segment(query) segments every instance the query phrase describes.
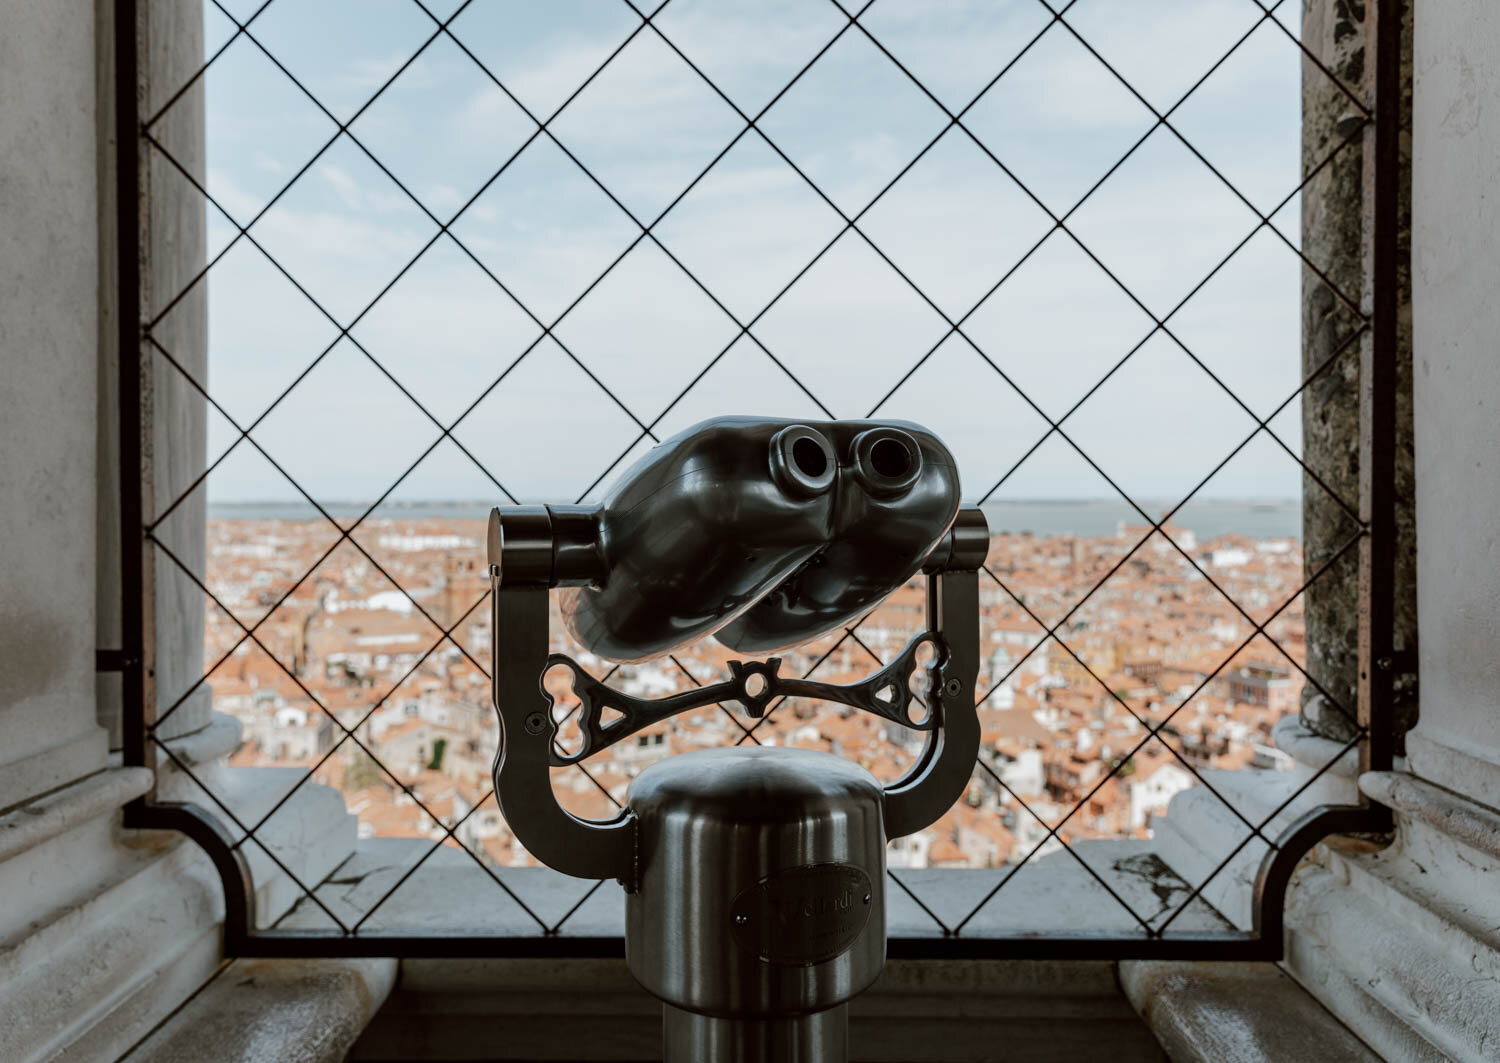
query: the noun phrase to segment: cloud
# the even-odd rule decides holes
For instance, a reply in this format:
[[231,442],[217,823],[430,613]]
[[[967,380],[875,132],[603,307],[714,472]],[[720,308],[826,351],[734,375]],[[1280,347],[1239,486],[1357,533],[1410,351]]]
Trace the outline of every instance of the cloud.
[[[956,321],[984,354],[947,333],[947,324],[859,238],[849,233],[743,339],[727,316],[657,248],[643,242],[557,328],[569,354],[545,340],[465,422],[459,434],[512,490],[533,498],[573,497],[640,434],[639,426],[588,376],[591,372],[648,423],[692,384],[661,421],[663,433],[732,409],[806,417],[817,409],[777,360],[839,415],[864,415],[925,354],[929,361],[880,407],[881,415],[914,417],[950,438],[974,490],[989,487],[1046,429],[1046,421],[984,361],[987,356],[1055,418],[1149,332],[1152,323],[1065,234],[1055,234],[983,305],[974,304],[1050,230],[1053,221],[959,130],[951,130],[860,222],[872,240]],[[540,137],[460,217],[452,230],[484,266],[442,237],[354,330],[354,336],[445,422],[458,414],[537,337],[540,327],[483,272],[490,271],[548,324],[639,235],[639,228],[553,144]],[[656,236],[741,323],[751,320],[844,226],[838,215],[752,131],[660,223]],[[556,122],[555,135],[644,221],[675,198],[743,123],[647,29]],[[1165,314],[1255,225],[1256,217],[1166,132],[1158,132],[1068,221],[1090,250],[1156,314]],[[1059,215],[1151,125],[1150,113],[1056,25],[966,117],[974,133]],[[858,210],[948,122],[873,45],[851,33],[766,115],[765,132],[849,214]],[[339,141],[251,231],[345,325],[434,235],[438,228],[348,140]],[[354,133],[444,221],[534,132],[534,124],[452,45],[438,40],[354,126]],[[438,431],[347,344],[265,424],[308,479],[345,498],[374,498]],[[1194,363],[1164,340],[1068,422],[1141,490],[1168,494],[1216,454],[1224,426],[1253,425]],[[1182,339],[1259,410],[1297,386],[1300,273],[1294,255],[1258,240],[1182,311]],[[329,342],[335,329],[251,249],[237,249],[209,276],[211,385],[251,418]],[[273,67],[247,60],[225,67],[208,96],[211,191],[245,222],[327,136],[328,122],[307,115]],[[453,29],[538,116],[548,114],[630,31],[629,8],[476,5]],[[1300,75],[1293,45],[1278,34],[1204,84],[1204,106],[1179,113],[1208,156],[1263,197],[1295,178],[1299,145],[1284,116]],[[749,7],[676,2],[661,28],[745,109],[759,108],[838,28],[817,5]],[[1036,5],[904,4],[882,0],[867,16],[872,33],[956,109],[1037,31]],[[1245,27],[1240,4],[1151,2],[1122,15],[1105,5],[1077,4],[1079,31],[1155,102],[1196,78]],[[405,30],[372,28],[356,49],[332,56],[324,81],[347,96],[389,70]],[[1048,445],[1014,479],[1037,497],[1092,496],[1108,490],[1086,465]],[[1269,452],[1214,487],[1263,496],[1295,496],[1301,484],[1291,459]],[[430,462],[410,490],[473,492],[472,468],[452,457]],[[217,498],[253,498],[273,481],[251,475],[210,484]],[[1295,407],[1279,426],[1295,440]]]

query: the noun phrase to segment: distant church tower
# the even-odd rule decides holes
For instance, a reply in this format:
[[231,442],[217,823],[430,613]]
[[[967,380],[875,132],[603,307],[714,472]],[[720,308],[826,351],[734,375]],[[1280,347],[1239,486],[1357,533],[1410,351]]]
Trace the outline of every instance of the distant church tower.
[[[440,618],[445,629],[454,625],[488,589],[488,574],[474,558],[461,555],[447,554],[443,561]],[[475,614],[470,614],[469,623],[474,622]]]

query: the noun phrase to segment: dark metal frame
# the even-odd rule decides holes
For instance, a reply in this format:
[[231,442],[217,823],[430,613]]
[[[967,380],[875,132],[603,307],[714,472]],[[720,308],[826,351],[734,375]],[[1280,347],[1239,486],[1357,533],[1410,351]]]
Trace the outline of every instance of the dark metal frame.
[[[1345,750],[1358,745],[1362,770],[1388,770],[1394,755],[1392,637],[1395,561],[1394,482],[1395,450],[1393,434],[1398,346],[1398,242],[1400,179],[1398,145],[1401,121],[1400,96],[1400,34],[1403,0],[1374,0],[1367,6],[1367,56],[1374,54],[1374,105],[1366,104],[1344,89],[1364,117],[1359,127],[1334,153],[1363,137],[1366,154],[1366,261],[1365,308],[1353,307],[1348,297],[1332,288],[1341,300],[1360,313],[1361,325],[1281,408],[1289,403],[1355,340],[1361,340],[1361,468],[1358,534],[1304,584],[1303,588],[1357,543],[1360,563],[1358,734]],[[153,364],[146,347],[149,342],[173,365],[171,355],[152,340],[142,296],[142,234],[147,223],[149,204],[142,201],[143,143],[166,154],[150,135],[150,122],[142,122],[138,57],[143,42],[137,40],[138,0],[114,0],[115,119],[118,245],[119,448],[121,465],[119,510],[121,519],[123,627],[121,648],[99,650],[99,669],[121,671],[123,680],[124,761],[131,765],[156,766],[159,748],[175,761],[175,755],[153,736],[155,720],[153,593],[155,551],[166,547],[155,540],[145,518],[144,502],[151,485],[151,451],[144,412],[149,406]],[[1110,936],[965,937],[962,923],[952,928],[940,923],[941,935],[891,938],[891,956],[923,958],[1069,958],[1073,959],[1140,958],[1271,960],[1282,956],[1284,892],[1294,869],[1310,848],[1332,833],[1380,833],[1390,830],[1390,811],[1367,800],[1358,806],[1323,806],[1312,810],[1277,839],[1261,834],[1275,814],[1259,825],[1245,821],[1252,831],[1215,871],[1215,876],[1251,839],[1259,837],[1271,847],[1263,861],[1255,886],[1253,930],[1249,933],[1228,932],[1164,934],[1165,926],[1145,926],[1146,934]],[[328,932],[255,928],[250,871],[240,848],[213,812],[194,805],[156,802],[153,792],[126,805],[125,822],[128,827],[178,830],[188,835],[212,857],[225,886],[225,949],[228,954],[247,956],[618,956],[624,952],[621,937],[570,936],[541,924],[543,932],[535,935],[494,937],[422,936]],[[857,221],[874,201],[852,217],[840,212],[846,227],[813,259],[814,263],[851,228],[936,310],[936,306],[858,228]],[[839,7],[848,20],[839,35],[855,27],[926,93],[926,88],[857,20],[865,7],[852,11]],[[740,137],[753,130],[796,171],[797,166],[754,124],[770,105],[753,118],[734,108],[747,126],[694,180],[694,185]],[[635,33],[648,27],[691,67],[692,63],[651,22],[655,12],[646,14],[627,1],[643,21]],[[1041,0],[1052,12],[1051,24],[1061,22],[1091,53],[1093,49],[1062,18],[1072,3],[1055,7],[1047,0]],[[956,113],[944,109],[950,120],[939,137],[956,127],[968,133],[961,120],[967,108]],[[647,238],[676,260],[651,231],[655,221],[645,226],[630,247]],[[1162,126],[1176,134],[1167,119],[1175,108],[1156,113],[1157,122],[1138,143]],[[1050,429],[1032,451],[1055,432],[1071,444],[1060,424],[1071,412],[1058,421],[1047,418]],[[553,141],[614,201],[614,196],[554,137]],[[1148,537],[1159,532],[1172,513],[1154,521],[1131,501],[1151,527]],[[943,314],[950,327],[944,339],[956,332],[978,352],[962,331],[963,317],[956,321]],[[1030,192],[985,146],[969,135],[1029,196]],[[1061,217],[1047,210],[1054,223],[1044,240],[1064,225],[1075,206]],[[1260,6],[1267,20],[1279,5],[1270,0],[1249,0]],[[742,334],[760,345],[750,330],[761,314],[746,323],[736,320]],[[775,298],[779,299],[813,265],[810,261]],[[1158,736],[1166,721],[1148,730],[1142,746]],[[536,136],[553,137],[547,126],[551,119],[539,121]],[[652,427],[631,416],[642,430],[640,438],[654,437]],[[1255,629],[1250,638],[1262,635],[1270,619],[1258,624],[1246,614]],[[799,169],[797,173],[832,207],[833,203]],[[1165,319],[1151,315],[1156,328],[1170,335]],[[831,46],[832,41],[798,72],[797,79]],[[880,192],[882,196],[917,160],[913,160]],[[1258,427],[1250,438],[1264,430],[1281,443],[1258,416]],[[1068,617],[1056,625],[1041,624],[1050,638]],[[1177,908],[1180,913],[1202,889],[1202,884]],[[692,68],[716,93],[720,90],[696,67]],[[701,290],[714,298],[686,268],[682,268]],[[1122,158],[1093,188],[1097,188],[1123,162]],[[853,626],[844,635],[861,645]],[[439,24],[433,38],[446,31],[446,23],[433,19]],[[984,570],[1004,589],[1006,585],[989,569]],[[1298,252],[1305,266],[1317,273],[1317,268]],[[792,376],[763,345],[760,349]],[[1094,586],[1096,591],[1113,573],[1113,569]],[[918,367],[937,349],[937,344],[917,363]],[[746,729],[745,739],[753,740],[753,727]],[[1256,212],[1264,227],[1269,216]],[[1276,814],[1301,795],[1301,789]],[[243,226],[239,233],[255,242]],[[438,238],[447,231],[447,224],[441,224]],[[1060,824],[1047,829],[1053,838]],[[1018,262],[995,287],[1019,267]],[[241,440],[248,438],[248,429],[241,429]],[[728,344],[709,367],[729,350]],[[235,35],[249,32],[242,24]],[[347,123],[340,126],[340,135],[347,133]],[[451,438],[445,425],[441,438]],[[895,883],[911,893],[898,877]],[[635,221],[623,204],[615,202]],[[1087,671],[1087,664],[1073,655]],[[544,325],[544,337],[552,328]]]

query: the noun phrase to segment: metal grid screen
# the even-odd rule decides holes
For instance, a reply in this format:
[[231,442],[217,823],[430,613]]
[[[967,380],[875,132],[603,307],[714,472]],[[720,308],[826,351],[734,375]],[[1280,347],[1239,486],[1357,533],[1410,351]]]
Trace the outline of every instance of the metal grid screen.
[[[776,39],[785,67],[759,94],[720,84],[672,1],[651,7],[621,0],[623,22],[614,47],[579,66],[575,82],[539,106],[537,92],[514,87],[502,57],[497,58],[470,6],[412,1],[413,45],[356,90],[317,75],[318,41],[298,40],[295,59],[280,54],[291,0],[252,5],[214,0],[204,9],[218,33],[207,56],[178,86],[154,89],[137,114],[136,4],[120,3],[122,306],[144,305],[143,320],[122,324],[122,438],[126,454],[148,454],[135,364],[147,376],[162,369],[205,407],[215,442],[202,468],[155,506],[127,483],[124,507],[127,617],[140,614],[153,574],[188,581],[223,634],[199,679],[180,691],[148,686],[146,634],[127,630],[127,755],[134,763],[170,763],[193,786],[195,806],[151,800],[132,809],[132,822],[187,830],[213,854],[227,881],[231,948],[246,953],[618,952],[620,942],[586,917],[602,886],[529,880],[475,851],[474,826],[496,814],[493,798],[441,803],[372,749],[370,721],[431,661],[449,658],[478,681],[489,676],[483,644],[470,637],[488,605],[483,583],[452,578],[469,593],[438,608],[367,531],[434,454],[447,455],[481,478],[481,488],[495,502],[525,498],[526,450],[549,444],[514,432],[499,467],[465,431],[538,362],[576,381],[580,417],[625,425],[623,431],[600,432],[589,472],[579,473],[577,499],[593,498],[644,449],[695,411],[699,386],[726,360],[745,359],[795,391],[799,408],[830,417],[899,415],[907,386],[940,363],[962,358],[959,373],[944,368],[942,398],[923,420],[943,435],[950,420],[981,420],[993,394],[1039,431],[966,493],[985,504],[1022,480],[1038,454],[1059,455],[1106,486],[1138,526],[1121,530],[1116,549],[1069,565],[1065,595],[1038,594],[1023,543],[993,550],[981,577],[994,613],[1025,634],[1015,651],[991,659],[981,708],[1042,658],[1103,700],[1130,737],[1061,805],[1042,794],[1020,792],[1006,758],[984,753],[976,766],[975,793],[989,793],[1006,808],[1014,850],[988,875],[957,889],[892,859],[893,896],[909,899],[912,920],[892,930],[892,954],[949,955],[1277,955],[1282,895],[1291,867],[1319,836],[1378,825],[1375,813],[1324,811],[1321,817],[1282,831],[1282,816],[1339,758],[1288,788],[1271,813],[1245,811],[1219,772],[1205,772],[1213,752],[1183,740],[1181,723],[1244,662],[1251,647],[1300,687],[1304,681],[1347,718],[1355,735],[1340,753],[1364,746],[1379,707],[1341,704],[1277,637],[1306,587],[1382,531],[1367,501],[1340,497],[1305,462],[1289,434],[1309,389],[1354,385],[1362,344],[1380,356],[1389,339],[1365,292],[1342,290],[1300,246],[1298,193],[1347,154],[1380,149],[1375,110],[1358,85],[1344,85],[1299,40],[1301,5],[1290,0],[1233,0],[1235,29],[1196,62],[1202,73],[1185,86],[1164,93],[1136,88],[1086,1],[1024,0],[1033,16],[983,80],[958,91],[929,87],[934,65],[913,60],[900,35],[877,16],[893,0],[830,1],[818,38]],[[1180,119],[1225,65],[1245,60],[1244,49],[1289,49],[1301,62],[1304,78],[1326,78],[1347,97],[1349,119],[1326,156],[1305,167],[1299,184],[1247,191],[1199,147]],[[1305,490],[1330,497],[1348,518],[1348,540],[1292,585],[1266,588],[1233,580],[1189,543],[1173,520],[1244,453],[1263,447],[1299,468]],[[1287,393],[1243,398],[1233,385],[1235,368],[1178,325],[1196,295],[1224,281],[1247,247],[1270,247],[1294,260],[1304,282],[1323,286],[1341,327],[1324,362]],[[297,722],[330,736],[315,744],[291,782],[248,810],[222,797],[218,777],[183,753],[170,726],[235,654],[256,653],[279,669],[316,712]],[[285,448],[268,441],[290,406],[337,382],[326,366],[351,360],[383,377],[434,437],[374,501],[348,509],[325,486],[304,486]],[[1023,75],[1037,49],[1065,46],[1148,117],[1124,146],[1075,187],[1025,166],[973,122],[985,102]],[[248,453],[275,472],[328,532],[308,568],[248,611],[225,599],[173,522],[235,461]],[[682,178],[643,190],[569,141],[569,110],[646,48],[716,100],[727,132]],[[1070,376],[1068,402],[1033,397],[1038,385],[995,349],[995,333],[974,328],[1032,262],[1060,250],[1088,267],[1143,323],[1085,375]],[[275,643],[268,620],[331,564],[356,565],[420,616],[426,644],[408,652],[396,682],[340,704],[298,667],[298,650]],[[251,254],[322,321],[323,345],[276,378],[264,398],[225,395],[191,358],[174,348],[174,315],[228,273],[221,265]],[[348,867],[310,875],[257,835],[336,762],[378,777],[431,828],[416,854],[376,892],[351,905],[337,888]],[[1169,149],[1195,159],[1200,176],[1241,206],[1246,223],[1168,299],[1130,246],[1077,225],[1089,205],[1144,152]],[[467,263],[535,337],[469,381],[461,396],[424,387],[420,352],[377,349],[362,326],[424,261],[443,253]],[[436,49],[461,58],[525,129],[478,184],[455,197],[389,160],[377,107]],[[1129,421],[1094,399],[1139,361],[1172,351],[1175,369],[1209,388],[1225,410],[1244,421],[1233,443],[1188,489],[1161,504],[1145,497],[1099,449]],[[353,301],[298,265],[299,251],[264,222],[340,151],[378,175],[421,235],[393,259],[399,266],[371,292]],[[239,55],[274,70],[288,89],[324,118],[322,133],[288,130],[284,142],[302,137],[311,150],[281,169],[265,195],[227,194],[169,129],[217,66]],[[754,297],[724,290],[721,268],[687,235],[691,221],[671,227],[733,152],[753,149],[783,173],[828,222],[801,256]],[[1171,703],[1150,703],[1120,686],[1122,663],[1096,650],[1095,638],[1120,600],[1099,606],[1125,574],[1168,568],[1174,581],[1191,581],[1230,611],[1238,627],[1216,667],[1203,667]],[[1033,216],[1025,240],[993,276],[914,269],[901,241],[876,224],[882,204],[912,181],[924,197],[943,197],[923,166],[946,150],[967,153],[992,167],[996,182]],[[505,252],[464,225],[543,151],[605,202],[620,245],[606,260],[573,270],[579,282],[560,300],[509,269]],[[1215,866],[1162,892],[1161,868],[1090,856],[1074,829],[1100,814],[1101,796],[1141,765],[1158,759],[1213,797],[1226,823]],[[711,313],[723,327],[662,396],[645,396],[566,328],[589,308],[590,296],[648,253],[689,315]],[[933,113],[918,141],[895,165],[870,167],[866,188],[821,168],[815,143],[777,119],[815,81],[836,91],[841,50],[857,48],[882,63],[889,91],[909,94]],[[804,286],[820,299],[820,268],[856,254],[872,287],[913,301],[936,322],[897,366],[842,355],[837,378],[787,350],[798,345],[776,315]],[[381,922],[390,900],[422,882],[421,869],[452,868],[455,852],[505,896],[516,914],[508,929],[438,936]],[[143,295],[131,206],[174,182],[190,186],[208,211],[207,248],[198,269]],[[1022,871],[1044,856],[1066,861],[1078,896],[1112,912],[1073,930],[1008,934],[984,923]],[[1252,929],[1236,931],[1202,903],[1203,892],[1245,852],[1267,853]],[[883,662],[867,618],[825,640],[806,655],[804,675]],[[280,923],[257,923],[252,864],[283,876],[304,896]],[[586,763],[572,786],[582,811],[619,805],[620,781],[597,778]],[[772,732],[789,708],[746,723],[724,708],[731,741],[754,744]],[[709,677],[675,657],[680,682],[700,684]],[[1135,607],[1170,610],[1172,587]],[[773,35],[779,24],[769,13],[758,31]],[[649,131],[629,134],[649,153]]]

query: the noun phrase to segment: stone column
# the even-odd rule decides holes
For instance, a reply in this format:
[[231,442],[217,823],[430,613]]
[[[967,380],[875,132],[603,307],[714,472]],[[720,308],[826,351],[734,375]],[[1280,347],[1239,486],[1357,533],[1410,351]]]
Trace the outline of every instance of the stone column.
[[[1332,490],[1353,506],[1359,498],[1359,343],[1349,344],[1356,317],[1316,274],[1303,271],[1303,370],[1309,375],[1343,350],[1308,388],[1303,398],[1304,461]],[[1412,440],[1409,179],[1403,178],[1401,290],[1397,422],[1383,428],[1397,433],[1397,598],[1395,606],[1398,734],[1404,734],[1416,717],[1416,576]],[[1365,287],[1364,156],[1357,141],[1347,147],[1307,185],[1302,197],[1302,239],[1305,253],[1347,297],[1359,298]],[[1358,587],[1358,551],[1349,550],[1309,588],[1305,601],[1308,671],[1351,715],[1356,704]],[[1360,0],[1305,0],[1302,42],[1348,88],[1368,99],[1373,71],[1366,65],[1365,3]],[[1311,171],[1360,127],[1360,110],[1332,80],[1311,61],[1303,61],[1303,170]],[[1346,543],[1353,528],[1342,506],[1309,478],[1305,483],[1303,521],[1305,564],[1309,577]],[[1344,742],[1354,734],[1353,724],[1310,683],[1303,689],[1303,722],[1318,734]],[[1403,171],[1410,167],[1411,20],[1409,7],[1404,23],[1403,100]]]
[[[0,3],[0,291],[0,378],[4,384],[4,416],[0,418],[0,544],[0,885],[0,1059],[24,1061],[58,1058],[116,1058],[212,971],[218,959],[217,884],[192,847],[154,836],[138,849],[120,839],[118,808],[151,786],[149,770],[109,766],[105,718],[96,708],[95,648],[120,645],[95,640],[119,631],[96,621],[96,607],[118,598],[118,568],[107,571],[115,597],[96,579],[96,472],[100,436],[115,426],[98,424],[100,359],[102,259],[115,251],[101,231],[100,121],[109,109],[96,110],[96,57],[112,54],[108,23],[97,29],[91,4]],[[91,1028],[102,1031],[92,1050],[70,1050]]]
[[1494,237],[1500,222],[1500,117],[1492,103],[1500,94],[1500,14],[1493,5],[1425,5],[1418,55],[1419,92],[1416,101],[1415,332],[1419,351],[1415,384],[1417,451],[1420,467],[1416,497],[1421,523],[1420,580],[1422,719],[1409,741],[1411,770],[1417,775],[1500,810],[1500,427],[1500,301],[1496,297],[1500,250]]
[[0,368],[5,410],[0,420],[0,545],[0,810],[104,768],[107,734],[98,724],[94,704],[95,597],[94,548],[97,242],[95,184],[94,43],[92,22],[53,5],[7,4],[0,14],[0,213]]
[[[206,263],[206,202],[164,158],[144,147],[143,195],[148,207],[143,235],[143,314],[154,317],[192,281]],[[146,516],[149,521],[166,511],[207,465],[207,405],[184,377],[148,345],[141,357],[150,365],[145,387],[149,397]],[[154,669],[158,712],[164,712],[203,675],[205,597],[190,577],[158,550],[150,557],[154,567]],[[203,58],[203,12],[200,6],[143,4],[142,11],[144,111],[152,115],[193,75]],[[199,281],[152,331],[164,347],[197,381],[207,384],[207,277]],[[152,131],[189,173],[203,183],[205,163],[204,80],[200,78],[170,109]],[[206,567],[206,483],[176,507],[159,528],[159,536],[200,580]],[[210,692],[203,685],[162,725],[162,736],[179,736],[199,730],[210,722]]]

